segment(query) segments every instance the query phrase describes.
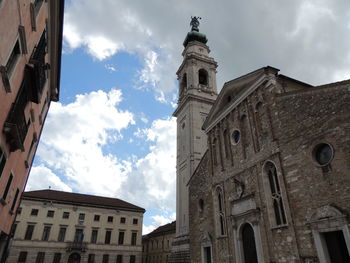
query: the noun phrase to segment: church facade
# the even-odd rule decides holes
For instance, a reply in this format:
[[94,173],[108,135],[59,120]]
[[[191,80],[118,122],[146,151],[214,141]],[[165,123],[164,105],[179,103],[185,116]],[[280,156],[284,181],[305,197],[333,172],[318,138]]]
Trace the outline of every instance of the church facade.
[[[178,72],[180,87],[179,106],[174,115],[178,118],[177,206],[177,220],[188,220],[188,230],[183,236],[177,224],[177,240],[185,236],[185,241],[178,243],[178,249],[189,253],[188,259],[182,261],[173,256],[169,262],[235,262],[240,263],[303,262],[307,263],[350,262],[350,239],[349,224],[350,202],[350,110],[350,80],[318,86],[313,86],[280,74],[278,69],[267,66],[225,83],[220,93],[216,97],[215,68],[206,68],[202,58],[208,56],[206,38],[196,37],[187,42],[188,36],[185,41],[184,61]],[[187,108],[186,116],[196,116],[196,107],[191,107],[188,97],[195,92],[199,95],[198,101],[206,100],[207,94],[211,94],[213,99],[205,110],[198,110],[203,117],[194,119],[197,123],[183,123],[183,114]],[[184,169],[180,160],[193,161],[193,170],[184,178],[181,173]],[[191,136],[185,137],[182,132],[186,127],[192,129]],[[192,148],[193,153],[182,157],[182,153],[190,153]]]

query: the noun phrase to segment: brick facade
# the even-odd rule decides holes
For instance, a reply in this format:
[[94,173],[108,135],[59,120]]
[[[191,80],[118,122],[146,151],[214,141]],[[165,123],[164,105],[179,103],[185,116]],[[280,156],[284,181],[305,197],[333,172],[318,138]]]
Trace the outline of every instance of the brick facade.
[[8,243],[11,237],[11,229],[22,192],[25,187],[45,120],[51,101],[59,101],[59,92],[63,22],[64,0],[51,1],[29,0],[14,1],[10,0],[1,0],[0,5],[0,128],[0,227],[0,260],[6,256]]

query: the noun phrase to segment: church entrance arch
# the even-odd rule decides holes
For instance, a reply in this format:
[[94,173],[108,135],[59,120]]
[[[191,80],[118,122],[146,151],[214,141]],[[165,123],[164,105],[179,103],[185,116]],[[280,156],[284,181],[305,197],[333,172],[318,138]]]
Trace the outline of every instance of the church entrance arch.
[[244,262],[247,263],[258,263],[257,257],[257,253],[255,244],[255,240],[254,231],[252,227],[249,223],[245,223],[242,227],[242,241],[244,258]]
[[80,254],[76,253],[73,253],[69,256],[68,261],[67,263],[79,263],[81,262],[81,258]]
[[307,217],[307,222],[312,231],[317,252],[320,263],[341,263],[350,262],[350,233],[348,225],[347,215],[335,207],[330,205],[326,205],[313,210],[312,209]]

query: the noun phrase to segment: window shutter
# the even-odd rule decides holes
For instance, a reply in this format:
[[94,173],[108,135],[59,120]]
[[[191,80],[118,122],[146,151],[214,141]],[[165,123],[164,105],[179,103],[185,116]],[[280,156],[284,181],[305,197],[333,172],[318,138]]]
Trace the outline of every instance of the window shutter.
[[35,10],[34,5],[32,2],[30,5],[30,13],[31,21],[32,31],[36,31],[36,21]]
[[23,54],[27,54],[28,50],[27,52],[27,45],[25,31],[25,27],[21,25],[20,25],[18,29],[20,42],[21,48],[22,55]]
[[24,82],[26,93],[28,97],[28,100],[33,102],[37,104],[39,103],[39,93],[35,80],[35,75],[34,68],[28,65],[25,66],[24,75],[25,77]]
[[11,92],[11,89],[9,80],[6,67],[4,66],[0,66],[0,71],[2,78],[3,84],[6,92],[9,93]]

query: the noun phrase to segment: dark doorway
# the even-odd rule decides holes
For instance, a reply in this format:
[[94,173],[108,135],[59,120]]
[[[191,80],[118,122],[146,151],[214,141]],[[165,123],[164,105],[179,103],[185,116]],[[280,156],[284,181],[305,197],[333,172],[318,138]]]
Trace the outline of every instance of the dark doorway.
[[69,256],[68,261],[68,263],[80,263],[81,261],[81,256],[77,253],[73,253]]
[[205,263],[209,263],[213,262],[211,260],[211,247],[204,247],[204,261]]
[[250,224],[248,224],[248,223],[244,225],[242,229],[242,237],[244,256],[244,262],[247,263],[258,263],[256,250],[254,233],[253,229]]
[[350,262],[350,259],[344,236],[342,231],[334,231],[330,232],[327,232],[323,233],[324,238],[326,242],[327,248],[331,263],[346,263]]

